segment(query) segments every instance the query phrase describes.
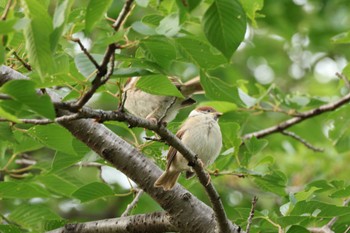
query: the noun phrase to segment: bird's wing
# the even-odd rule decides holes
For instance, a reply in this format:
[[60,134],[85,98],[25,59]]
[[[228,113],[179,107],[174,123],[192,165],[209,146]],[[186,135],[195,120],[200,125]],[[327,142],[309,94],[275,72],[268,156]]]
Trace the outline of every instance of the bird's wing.
[[[177,151],[174,147],[170,147],[167,155],[167,170],[168,170],[176,155]],[[176,134],[177,137],[181,140],[186,130],[179,130]]]

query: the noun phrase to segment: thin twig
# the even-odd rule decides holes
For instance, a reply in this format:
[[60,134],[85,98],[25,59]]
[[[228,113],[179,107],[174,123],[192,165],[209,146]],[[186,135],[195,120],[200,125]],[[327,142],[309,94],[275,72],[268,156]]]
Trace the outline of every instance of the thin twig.
[[336,75],[337,77],[345,82],[346,87],[350,90],[350,82],[348,78],[343,74],[337,72]]
[[316,152],[323,152],[324,150],[323,148],[319,148],[314,146],[298,135],[293,132],[285,130],[284,130],[282,131],[281,132],[281,133],[287,136],[289,136],[300,142],[306,146],[308,148]]
[[161,138],[149,137],[143,137],[145,140],[159,142],[165,143],[165,140]]
[[2,20],[0,21],[5,21],[9,12],[12,2],[12,0],[8,0],[8,1],[6,5],[3,13],[0,19]]
[[32,69],[31,65],[26,62],[18,55],[16,51],[9,48],[9,47],[5,48],[12,53],[15,57],[28,71],[32,71]]
[[158,123],[162,123],[164,119],[167,115],[168,112],[171,107],[176,103],[177,97],[173,97],[173,99],[171,103],[167,106],[162,116],[159,118]]
[[220,171],[216,169],[215,171],[209,171],[209,174],[214,176],[216,177],[222,175],[228,175],[237,176],[239,178],[244,178],[248,175],[247,174],[239,173],[228,171],[224,171],[220,172]]
[[249,139],[253,137],[260,138],[262,138],[274,133],[281,132],[288,128],[301,122],[305,120],[319,115],[326,112],[332,111],[346,104],[350,101],[350,93],[349,93],[338,100],[332,103],[325,104],[318,107],[302,113],[299,113],[298,116],[289,119],[274,126],[258,131],[251,133],[246,134],[242,136],[243,141],[244,140]]
[[115,21],[112,26],[116,32],[117,32],[124,23],[127,17],[130,13],[132,9],[133,1],[134,0],[126,0],[126,1],[118,17]]
[[257,203],[258,199],[255,195],[252,200],[252,202],[250,214],[247,221],[246,233],[249,233],[250,232],[250,228],[252,223],[252,221],[254,217],[255,208]]
[[[70,121],[78,119],[80,119],[84,116],[82,116],[78,113],[74,113],[70,115],[67,115],[55,118],[54,120],[46,119],[18,119],[21,123],[39,125],[44,125],[66,121]],[[0,118],[0,122],[10,122],[17,123],[15,122],[4,118]]]
[[144,192],[141,188],[137,193],[135,197],[131,203],[127,205],[127,208],[126,209],[121,216],[121,217],[125,217],[129,215],[132,210],[134,209],[138,202]]
[[[99,87],[105,83],[113,73],[114,67],[114,59],[113,57],[116,49],[121,47],[113,42],[112,44],[109,44],[106,51],[102,62],[99,66],[98,72],[92,82],[92,86],[72,107],[75,112],[81,109],[90,99]],[[131,11],[132,7],[133,0],[127,0],[124,5],[124,6],[117,19],[113,25],[114,31],[118,31],[124,22]],[[110,72],[108,72],[108,64],[112,61]],[[103,78],[106,74],[106,77],[103,81]]]
[[100,71],[100,66],[95,59],[84,46],[79,38],[70,38],[70,40],[77,43],[80,47],[83,52],[93,64],[98,71]]

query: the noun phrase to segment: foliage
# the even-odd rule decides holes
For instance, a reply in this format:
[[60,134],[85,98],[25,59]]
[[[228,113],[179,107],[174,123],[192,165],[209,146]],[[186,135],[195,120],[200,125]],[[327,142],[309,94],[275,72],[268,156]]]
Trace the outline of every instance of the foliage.
[[[102,61],[108,44],[116,43],[119,49],[115,55],[115,69],[109,81],[98,90],[88,105],[100,109],[117,109],[121,94],[120,88],[129,76],[143,76],[138,87],[151,93],[178,96],[182,94],[164,77],[176,76],[186,81],[199,75],[205,93],[194,97],[200,105],[211,105],[225,113],[220,121],[224,142],[222,154],[209,170],[216,174],[212,179],[222,198],[228,216],[237,224],[245,227],[249,215],[251,198],[256,195],[259,199],[250,232],[278,232],[279,228],[286,232],[307,232],[307,228],[325,226],[333,217],[339,217],[332,227],[335,232],[345,232],[350,218],[350,208],[341,203],[350,196],[349,172],[350,136],[348,114],[350,110],[348,105],[292,126],[290,130],[315,147],[322,148],[324,152],[315,152],[293,138],[277,133],[262,139],[254,137],[243,140],[243,135],[275,125],[295,115],[340,98],[349,92],[348,82],[336,77],[335,71],[350,77],[350,69],[347,60],[350,55],[349,44],[350,2],[345,0],[324,1],[202,0],[137,0],[123,27],[115,33],[105,15],[114,19],[121,11],[125,1],[22,0],[11,5],[5,20],[0,21],[0,63],[12,67],[31,79],[11,81],[0,87],[0,93],[8,95],[11,99],[0,99],[0,166],[1,232],[19,232],[24,229],[34,233],[53,229],[72,221],[86,221],[120,216],[132,197],[133,189],[132,182],[112,168],[59,124],[41,125],[25,124],[22,119],[55,119],[54,107],[47,95],[38,96],[39,88],[53,88],[65,101],[76,100],[90,87],[92,78],[96,73],[96,67],[72,39],[79,39],[98,63]],[[106,121],[105,125],[132,144],[164,168],[163,152],[168,148],[162,143],[145,141],[142,136],[153,136],[152,132],[129,128],[123,123]],[[144,194],[133,213],[143,213],[158,210],[159,206]],[[180,178],[180,183],[201,199],[209,203],[196,179],[187,180]],[[191,110],[185,108],[168,127],[174,132]],[[7,0],[0,0],[0,12],[5,12]],[[29,64],[33,70],[28,70],[22,63]]]

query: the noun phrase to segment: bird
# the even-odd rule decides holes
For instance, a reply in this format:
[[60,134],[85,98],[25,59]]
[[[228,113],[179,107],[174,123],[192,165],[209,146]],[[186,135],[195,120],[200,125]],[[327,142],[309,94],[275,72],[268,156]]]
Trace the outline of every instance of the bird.
[[199,77],[193,79],[185,83],[180,83],[178,79],[174,78],[169,78],[172,82],[179,90],[185,98],[181,98],[173,96],[169,96],[155,95],[145,92],[137,88],[136,84],[140,77],[136,77],[129,80],[124,89],[123,97],[124,107],[127,111],[136,116],[147,119],[155,123],[159,123],[160,121],[167,122],[167,123],[173,120],[176,116],[180,109],[185,108],[197,102],[191,98],[192,94],[204,91],[200,83]]
[[[191,112],[176,134],[176,135],[182,142],[186,146],[197,155],[204,167],[208,166],[214,162],[220,153],[222,146],[222,136],[218,122],[218,118],[223,114],[214,109],[213,107],[203,106],[195,109]],[[165,172],[155,181],[154,186],[157,187],[162,187],[165,191],[173,188],[181,172],[186,171],[186,177],[188,178],[194,175],[192,168],[187,164],[189,163],[174,147],[170,147],[167,156],[167,166]]]

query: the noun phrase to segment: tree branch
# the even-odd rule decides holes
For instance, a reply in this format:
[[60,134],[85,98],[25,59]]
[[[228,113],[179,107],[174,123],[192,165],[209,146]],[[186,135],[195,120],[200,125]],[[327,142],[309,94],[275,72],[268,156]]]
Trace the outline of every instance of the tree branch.
[[348,103],[350,99],[350,93],[349,93],[333,103],[331,103],[325,104],[311,110],[301,113],[298,114],[298,116],[292,118],[278,124],[274,126],[258,131],[251,133],[246,134],[242,136],[243,141],[244,140],[249,139],[253,137],[260,138],[262,138],[274,133],[281,132],[288,128],[301,122],[307,119],[317,116],[326,112],[332,111]]
[[281,133],[287,136],[289,136],[300,142],[306,146],[308,148],[316,152],[323,152],[324,150],[323,148],[319,148],[314,146],[308,142],[307,141],[296,134],[293,132],[284,130],[282,131],[281,132]]
[[112,27],[113,27],[115,31],[118,31],[125,21],[130,12],[131,12],[132,8],[133,0],[126,0],[125,4],[124,4],[123,8],[119,14],[119,15],[116,21],[114,22]]
[[121,217],[125,217],[129,215],[132,210],[137,204],[139,200],[144,192],[143,190],[138,190],[136,195],[132,202],[129,204],[128,205],[126,209],[121,216]]
[[100,71],[100,67],[96,60],[94,58],[87,50],[84,46],[79,38],[70,38],[71,41],[78,43],[78,44],[83,52],[93,64],[98,71]]
[[155,212],[155,213],[121,217],[120,218],[108,219],[96,221],[81,223],[68,224],[63,227],[47,232],[48,233],[93,233],[97,232],[102,233],[108,233],[112,232],[117,233],[125,233],[144,232],[161,233],[171,231],[178,231],[176,227],[173,226],[169,220],[169,216],[163,212]]
[[[102,63],[98,66],[97,62],[93,62],[95,59],[91,59],[88,52],[83,50],[84,52],[98,69],[98,71],[92,83],[91,87],[76,103],[72,105],[72,109],[76,112],[86,104],[90,99],[99,87],[105,83],[109,78],[113,74],[114,64],[111,64],[111,69],[112,70],[108,71],[108,65],[110,62],[114,62],[114,55],[115,51],[119,46],[114,43],[109,44],[105,53]],[[124,22],[131,11],[132,7],[133,0],[127,0],[124,5],[124,6],[117,19],[113,25],[114,31],[118,31]],[[106,77],[103,81],[103,78],[106,74]]]
[[[212,209],[199,200],[180,185],[176,185],[172,190],[167,191],[153,186],[154,183],[162,173],[159,167],[138,151],[131,145],[115,134],[102,124],[90,119],[80,119],[78,120],[64,121],[59,123],[69,130],[75,137],[83,142],[98,154],[135,182],[157,202],[158,202],[163,209],[169,213],[171,223],[182,232],[194,232],[211,233],[216,231],[215,215]],[[132,126],[137,126],[156,130],[162,136],[166,136],[166,140],[188,158],[196,156],[185,148],[182,144],[180,140],[176,137],[162,125],[159,129],[157,124],[153,124],[146,120],[138,118],[129,114],[121,112],[105,112],[92,110],[85,107],[77,114],[86,114],[91,112],[90,116],[99,119],[118,119],[122,121],[130,122]],[[26,77],[8,67],[0,66],[0,85],[12,79],[26,79]],[[51,97],[57,109],[58,116],[63,116],[71,113],[67,111],[57,107],[69,108],[69,104],[65,103],[59,103],[52,93]],[[231,232],[236,233],[243,232],[240,228],[226,219],[230,227],[226,232]],[[207,178],[206,174],[203,170],[199,177],[202,184],[207,182]],[[197,160],[192,161],[196,172],[200,169],[202,169]],[[222,203],[217,194],[213,207],[218,208],[216,203]],[[211,192],[217,193],[211,184],[205,187]],[[216,197],[211,196],[210,200]]]

